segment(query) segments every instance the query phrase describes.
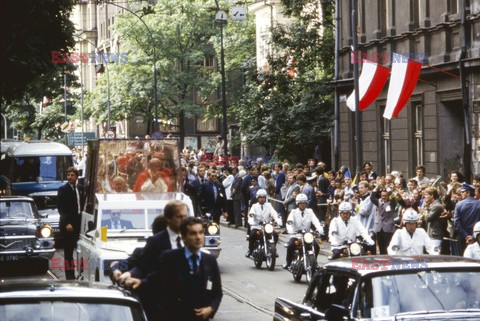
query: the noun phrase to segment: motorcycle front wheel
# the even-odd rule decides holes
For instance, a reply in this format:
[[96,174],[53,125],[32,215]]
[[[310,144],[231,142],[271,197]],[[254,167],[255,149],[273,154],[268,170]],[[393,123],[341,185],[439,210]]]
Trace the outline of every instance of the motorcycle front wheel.
[[260,250],[256,251],[258,253],[254,253],[253,258],[254,256],[254,264],[256,268],[260,269],[262,265],[263,261],[263,256],[261,251],[263,251],[263,249],[258,249]]
[[295,282],[300,282],[301,279],[303,274],[303,261],[295,261],[295,263],[292,263],[292,271],[293,277]]
[[317,263],[316,259],[314,255],[309,255],[308,258],[308,267],[306,271],[306,279],[309,284],[315,272],[317,267]]
[[276,259],[276,248],[274,244],[270,244],[269,246],[268,244],[268,253],[266,259],[266,263],[268,270],[273,271],[275,267]]

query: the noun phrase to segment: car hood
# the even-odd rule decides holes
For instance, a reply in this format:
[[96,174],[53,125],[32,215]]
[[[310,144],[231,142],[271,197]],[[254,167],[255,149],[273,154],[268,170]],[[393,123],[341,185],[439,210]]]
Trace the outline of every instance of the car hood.
[[34,223],[28,220],[20,219],[0,219],[0,236],[13,236],[32,235],[36,235],[37,227]]
[[130,256],[136,248],[140,247],[142,248],[146,245],[146,240],[140,241],[137,239],[117,239],[111,240],[109,239],[108,241],[103,243],[101,247],[102,249],[112,251],[122,252],[127,254]]

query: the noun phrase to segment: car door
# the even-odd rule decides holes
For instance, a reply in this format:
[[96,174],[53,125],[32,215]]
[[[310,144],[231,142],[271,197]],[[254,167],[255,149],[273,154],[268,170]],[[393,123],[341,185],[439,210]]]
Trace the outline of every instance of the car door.
[[315,283],[312,283],[308,290],[303,303],[310,308],[310,311],[315,311],[312,315],[312,320],[315,315],[322,315],[325,319],[329,320],[341,318],[344,316],[350,315],[350,312],[354,306],[354,296],[358,281],[357,276],[350,274],[345,271],[330,270],[325,270],[323,274],[317,279]]

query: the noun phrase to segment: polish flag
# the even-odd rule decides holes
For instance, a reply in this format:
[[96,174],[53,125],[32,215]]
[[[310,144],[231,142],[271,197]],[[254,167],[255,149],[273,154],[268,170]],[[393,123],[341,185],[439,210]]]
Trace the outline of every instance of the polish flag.
[[[387,80],[390,73],[390,69],[372,62],[364,60],[361,74],[359,78],[359,95],[360,109],[361,111],[367,108],[378,97],[382,90]],[[347,105],[351,111],[355,111],[355,89],[347,100]]]
[[396,118],[405,105],[408,101],[417,83],[421,70],[422,64],[393,52],[392,59],[392,74],[390,78],[390,82],[387,96],[387,100],[385,110],[383,117],[389,119]]

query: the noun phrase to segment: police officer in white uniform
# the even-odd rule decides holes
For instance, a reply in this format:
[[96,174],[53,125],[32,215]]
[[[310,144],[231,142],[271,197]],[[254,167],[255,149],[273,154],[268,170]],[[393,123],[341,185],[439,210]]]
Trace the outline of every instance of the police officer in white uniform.
[[439,249],[435,247],[433,243],[425,230],[421,228],[417,228],[417,221],[420,219],[418,214],[413,208],[408,208],[403,215],[403,220],[405,224],[404,228],[396,230],[389,245],[387,250],[389,255],[404,255],[408,256],[424,254],[424,248],[431,255],[439,255]]
[[[300,232],[303,230],[309,231],[313,223],[316,230],[320,235],[324,234],[323,228],[318,219],[311,208],[307,208],[308,198],[305,194],[301,193],[296,196],[296,203],[298,207],[291,211],[287,219],[287,223],[286,227],[289,234],[292,234]],[[295,235],[292,235],[289,241],[287,248],[287,252],[286,263],[283,267],[284,269],[288,269],[291,263],[294,250],[294,245],[297,238]],[[317,256],[319,251],[319,247],[317,242],[313,242],[315,254]]]
[[474,226],[473,231],[473,235],[472,235],[475,241],[475,243],[468,245],[464,253],[464,257],[473,259],[480,260],[480,222],[477,222]]
[[339,206],[339,216],[335,217],[330,223],[329,236],[329,240],[331,244],[331,248],[333,253],[332,259],[335,259],[339,257],[343,249],[344,244],[348,241],[355,242],[357,237],[360,236],[367,242],[369,246],[374,245],[374,242],[369,235],[368,232],[358,219],[357,217],[351,217],[353,211],[351,203],[347,202],[342,202]]
[[[256,194],[257,203],[253,204],[249,212],[248,224],[249,222],[251,229],[249,236],[249,248],[246,257],[249,257],[252,253],[254,245],[256,239],[257,231],[262,229],[262,223],[276,222],[277,226],[280,227],[282,226],[282,220],[271,204],[266,202],[267,196],[267,192],[263,189],[259,189]],[[274,238],[276,244],[278,240],[278,235],[274,230],[273,234]]]

